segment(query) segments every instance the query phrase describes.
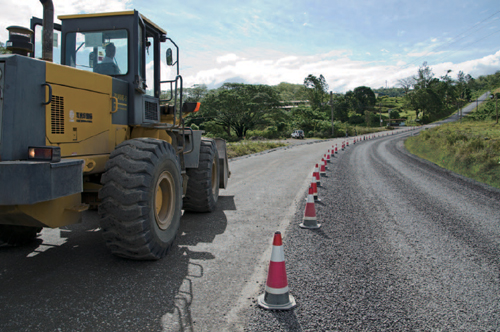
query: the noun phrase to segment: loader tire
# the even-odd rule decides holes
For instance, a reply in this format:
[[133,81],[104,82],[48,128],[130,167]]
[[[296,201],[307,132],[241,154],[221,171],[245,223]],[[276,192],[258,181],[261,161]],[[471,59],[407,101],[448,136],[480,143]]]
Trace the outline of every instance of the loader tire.
[[18,246],[27,244],[35,240],[38,233],[43,229],[40,227],[20,226],[14,225],[0,225],[0,243],[5,243],[9,245]]
[[103,185],[99,193],[99,197],[102,201],[99,207],[99,213],[101,217],[101,226],[106,244],[113,254],[121,257],[138,260],[157,260],[165,256],[172,245],[178,232],[182,207],[182,184],[180,164],[173,147],[165,141],[149,138],[130,139],[118,145],[111,154],[101,181]]
[[193,168],[187,169],[188,182],[187,191],[183,201],[183,207],[185,211],[198,212],[210,212],[215,210],[219,194],[219,161],[217,147],[215,141],[210,139],[202,139],[200,149],[199,164],[198,168]]

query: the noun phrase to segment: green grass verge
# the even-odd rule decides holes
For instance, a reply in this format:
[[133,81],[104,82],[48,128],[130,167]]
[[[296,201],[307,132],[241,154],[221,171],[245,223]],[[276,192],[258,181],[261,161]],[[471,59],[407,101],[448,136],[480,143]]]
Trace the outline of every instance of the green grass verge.
[[442,125],[431,129],[422,131],[420,135],[409,138],[405,142],[406,148],[412,153],[422,158],[430,161],[442,167],[480,182],[484,183],[500,189],[500,125],[495,125],[494,121],[466,121],[461,123],[455,123]]
[[277,142],[254,142],[245,140],[240,142],[230,143],[227,144],[227,152],[228,158],[232,158],[247,155],[252,154],[279,147],[285,146],[288,144]]

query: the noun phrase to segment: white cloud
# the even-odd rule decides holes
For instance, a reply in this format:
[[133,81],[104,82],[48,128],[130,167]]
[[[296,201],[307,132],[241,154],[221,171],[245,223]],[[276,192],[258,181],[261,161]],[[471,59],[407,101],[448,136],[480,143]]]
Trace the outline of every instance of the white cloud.
[[220,63],[229,62],[234,62],[240,60],[244,60],[244,58],[242,58],[233,53],[229,53],[229,54],[224,55],[216,58],[216,62],[220,64]]
[[449,62],[431,66],[433,70],[437,77],[444,75],[448,69],[452,69],[452,76],[458,74],[459,71],[463,71],[465,74],[469,74],[476,78],[479,76],[486,75],[494,73],[500,69],[500,50],[495,53],[496,54],[489,55],[479,59],[471,60],[456,64],[451,63]]
[[[283,55],[279,57],[272,56],[265,60],[254,58],[243,60],[238,60],[230,64],[223,64],[217,67],[185,75],[185,83],[187,87],[196,84],[205,84],[210,87],[216,87],[225,82],[237,81],[253,84],[263,84],[274,85],[284,82],[302,84],[305,77],[310,74],[318,76],[322,74],[327,81],[331,90],[339,92],[353,89],[359,86],[368,86],[374,88],[385,86],[385,80],[389,86],[397,86],[397,80],[416,74],[419,67],[415,65],[402,69],[407,64],[401,60],[395,65],[375,65],[371,62],[363,61],[357,61],[350,59],[350,53],[345,51],[336,51],[328,53],[310,56]],[[443,63],[432,67],[433,71],[437,77],[444,75],[447,69],[452,69],[455,74],[460,70],[475,77],[496,72],[500,66],[500,51],[494,54],[480,59],[468,61],[459,64]]]
[[[5,27],[13,25],[29,27],[31,16],[42,18],[43,14],[43,7],[39,0],[24,0],[20,1],[0,0],[0,8],[2,8],[0,16],[0,41],[5,42],[8,38],[8,32]],[[102,0],[92,1],[70,0],[53,0],[55,21],[57,23],[61,22],[56,17],[60,15],[103,12],[121,11],[129,9],[132,0]]]

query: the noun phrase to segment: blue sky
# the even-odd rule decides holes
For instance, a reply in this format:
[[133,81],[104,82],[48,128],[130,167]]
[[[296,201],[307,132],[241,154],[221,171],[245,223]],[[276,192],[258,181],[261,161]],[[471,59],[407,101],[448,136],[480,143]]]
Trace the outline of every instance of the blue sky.
[[[461,70],[475,77],[500,71],[500,4],[498,0],[471,1],[467,0],[403,1],[388,0],[370,1],[287,1],[285,6],[283,1],[205,1],[193,0],[177,1],[153,0],[147,1],[129,0],[88,1],[54,0],[56,15],[135,9],[168,31],[168,35],[175,40],[181,50],[181,70],[186,86],[203,83],[213,88],[227,81],[251,83],[276,84],[281,82],[302,83],[307,74],[324,75],[332,91],[341,92],[363,85],[376,87],[397,85],[397,80],[415,74],[419,66],[426,60],[438,77],[450,68],[454,74]],[[0,0],[0,41],[6,42],[7,37],[5,27],[11,25],[28,25],[30,16],[42,16],[42,8],[38,0],[11,1]]]

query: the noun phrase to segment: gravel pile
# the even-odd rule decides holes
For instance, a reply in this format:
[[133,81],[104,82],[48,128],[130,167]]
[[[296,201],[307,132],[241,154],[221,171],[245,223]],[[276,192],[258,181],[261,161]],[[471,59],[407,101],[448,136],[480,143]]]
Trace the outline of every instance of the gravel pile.
[[[476,312],[463,312],[462,307],[452,301],[461,301],[460,296],[449,295],[433,298],[436,293],[442,292],[448,294],[452,291],[431,288],[442,282],[451,288],[447,280],[425,283],[430,269],[426,264],[426,259],[421,259],[418,252],[412,254],[399,248],[394,238],[399,231],[396,226],[387,224],[397,224],[397,217],[391,214],[386,206],[392,202],[385,202],[365,188],[366,184],[354,176],[351,153],[365,142],[361,142],[338,154],[328,166],[327,177],[322,177],[319,192],[321,202],[315,204],[318,223],[323,224],[319,230],[300,229],[298,225],[302,222],[305,200],[299,208],[283,239],[288,281],[290,292],[296,299],[297,307],[289,311],[269,311],[260,309],[255,300],[250,311],[250,319],[245,331],[450,331],[498,331],[500,327],[499,314],[491,311],[498,310],[499,306],[493,303],[490,308],[481,308],[481,303],[472,303],[478,307]],[[496,286],[491,290],[498,302],[498,277],[490,282]],[[488,317],[479,318],[479,313],[489,311]],[[411,276],[416,271],[422,271],[418,279]],[[456,282],[460,282],[459,278],[449,277]],[[407,267],[409,261],[416,266]],[[445,301],[441,307],[438,301]],[[463,308],[471,309],[464,304]]]

